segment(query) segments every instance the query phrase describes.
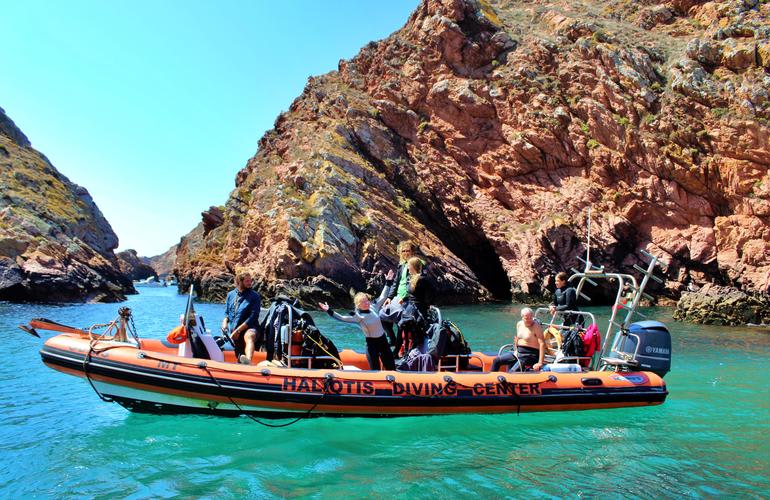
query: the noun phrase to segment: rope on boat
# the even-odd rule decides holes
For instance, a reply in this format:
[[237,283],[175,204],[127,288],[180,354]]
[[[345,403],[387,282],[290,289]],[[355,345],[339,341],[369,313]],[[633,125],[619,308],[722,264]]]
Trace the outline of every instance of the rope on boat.
[[[95,324],[89,327],[87,331],[90,340],[95,341],[105,339],[115,326],[118,320],[117,318],[109,323]],[[102,334],[94,334],[93,330],[99,328],[106,328]]]
[[[102,324],[94,324],[87,330],[90,339],[89,344],[89,349],[83,361],[83,372],[89,384],[101,400],[107,402],[113,402],[114,399],[104,396],[95,386],[91,378],[88,368],[92,358],[93,353],[99,354],[111,349],[125,346],[119,345],[108,346],[97,350],[95,347],[100,340],[108,340],[107,335],[116,327],[121,318],[125,319],[127,323],[127,329],[131,334],[139,347],[141,345],[131,311],[128,307],[121,307],[117,318],[108,323]],[[93,330],[97,328],[106,328],[104,332],[100,335],[94,335]],[[116,337],[113,335],[112,340]]]
[[[325,378],[321,396],[317,402],[304,414],[287,423],[279,424],[271,424],[260,420],[247,412],[231,397],[227,395],[228,400],[243,414],[255,422],[266,427],[277,428],[286,427],[292,425],[300,420],[310,417],[311,414],[322,401],[324,397],[328,392],[329,384],[333,377],[328,375]],[[175,363],[188,366],[193,366],[205,370],[207,374],[222,392],[224,395],[224,389],[217,378],[213,375],[206,362],[182,362],[174,361]],[[143,353],[143,356],[148,359],[163,361],[165,360]],[[222,370],[226,372],[231,370]]]
[[[228,400],[244,415],[251,419],[253,421],[261,425],[272,428],[278,428],[287,427],[296,423],[301,420],[309,417],[310,415],[321,402],[327,393],[329,383],[333,378],[330,376],[325,377],[324,384],[321,396],[317,402],[304,414],[287,423],[279,424],[272,424],[262,421],[243,410],[243,408],[231,397],[227,395]],[[203,362],[196,366],[203,368],[224,394],[224,389],[216,378],[211,372],[205,362]]]
[[[116,336],[120,333],[120,330],[110,337],[107,336],[116,328],[122,319],[126,321],[126,329],[131,335],[138,345],[140,345],[140,340],[130,308],[126,307],[121,307],[118,312],[118,317],[108,323],[94,324],[86,330],[91,341],[100,340],[116,340]],[[105,330],[100,334],[95,334],[94,329],[105,328]],[[117,341],[126,341],[123,339],[117,339]]]
[[344,366],[343,362],[338,358],[332,355],[329,351],[324,348],[322,344],[314,339],[308,335],[308,336],[305,337],[310,340],[318,346],[325,353],[339,364],[341,370]]
[[99,339],[92,339],[89,343],[89,349],[83,361],[83,371],[87,380],[94,391],[102,401],[109,402],[113,402],[114,400],[101,394],[92,381],[88,369],[89,364],[91,361],[92,353],[96,353],[98,354],[114,348],[122,347],[124,346],[108,346],[102,349],[96,350],[95,346],[99,341]]

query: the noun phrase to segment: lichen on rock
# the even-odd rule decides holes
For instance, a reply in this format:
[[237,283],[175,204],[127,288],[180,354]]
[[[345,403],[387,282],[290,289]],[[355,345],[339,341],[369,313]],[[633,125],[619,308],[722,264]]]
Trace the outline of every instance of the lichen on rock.
[[759,293],[747,293],[734,288],[707,285],[696,292],[685,292],[678,302],[674,314],[674,319],[696,323],[734,326],[750,324],[770,324],[770,296]]

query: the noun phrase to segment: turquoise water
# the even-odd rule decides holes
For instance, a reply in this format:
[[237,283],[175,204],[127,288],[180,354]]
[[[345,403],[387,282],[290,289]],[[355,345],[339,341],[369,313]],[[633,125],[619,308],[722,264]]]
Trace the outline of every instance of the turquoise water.
[[[670,309],[648,309],[645,313],[668,324],[673,334],[674,366],[666,379],[671,396],[661,407],[495,416],[480,415],[389,419],[308,419],[283,429],[267,429],[245,418],[230,419],[200,416],[155,416],[129,413],[120,406],[101,402],[86,382],[44,367],[37,352],[42,342],[18,330],[16,325],[41,316],[77,327],[114,319],[118,304],[58,306],[0,304],[0,338],[9,353],[0,370],[0,498],[57,497],[171,498],[374,497],[593,497],[765,497],[770,495],[770,390],[770,331],[700,326],[672,322]],[[464,306],[443,309],[446,316],[460,325],[474,350],[491,350],[508,341],[519,306]],[[168,289],[144,288],[129,300],[140,336],[161,337],[184,311],[185,298]],[[362,348],[363,338],[354,327],[330,322],[325,315],[317,317],[319,326],[341,347]],[[218,324],[224,311],[221,304],[197,304],[210,327]]]

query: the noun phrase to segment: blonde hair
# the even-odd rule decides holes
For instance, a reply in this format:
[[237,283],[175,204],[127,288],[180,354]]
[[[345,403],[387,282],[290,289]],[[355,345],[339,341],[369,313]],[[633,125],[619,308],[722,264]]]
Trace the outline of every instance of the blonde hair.
[[358,292],[354,297],[354,304],[356,308],[360,308],[359,307],[361,303],[364,299],[370,300],[370,299],[369,295],[363,292]]
[[406,262],[410,272],[413,270],[415,271],[410,278],[410,286],[413,291],[416,286],[418,281],[419,281],[424,265],[422,260],[418,257],[412,257]]

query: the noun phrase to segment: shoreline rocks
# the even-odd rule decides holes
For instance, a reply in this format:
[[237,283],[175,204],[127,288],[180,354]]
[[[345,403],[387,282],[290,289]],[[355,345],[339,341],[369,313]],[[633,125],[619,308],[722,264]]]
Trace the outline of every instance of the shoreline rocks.
[[135,249],[127,249],[116,254],[120,269],[123,273],[133,281],[143,280],[150,277],[158,277],[156,270],[149,264],[149,260],[145,257],[139,257]]
[[152,267],[159,277],[167,277],[173,275],[173,271],[175,266],[178,244],[171,247],[162,254],[147,258],[149,265]]
[[707,285],[696,292],[687,292],[683,294],[677,305],[673,316],[675,320],[704,324],[739,326],[749,324],[770,324],[770,296],[758,293],[747,293],[734,288],[711,285]]

